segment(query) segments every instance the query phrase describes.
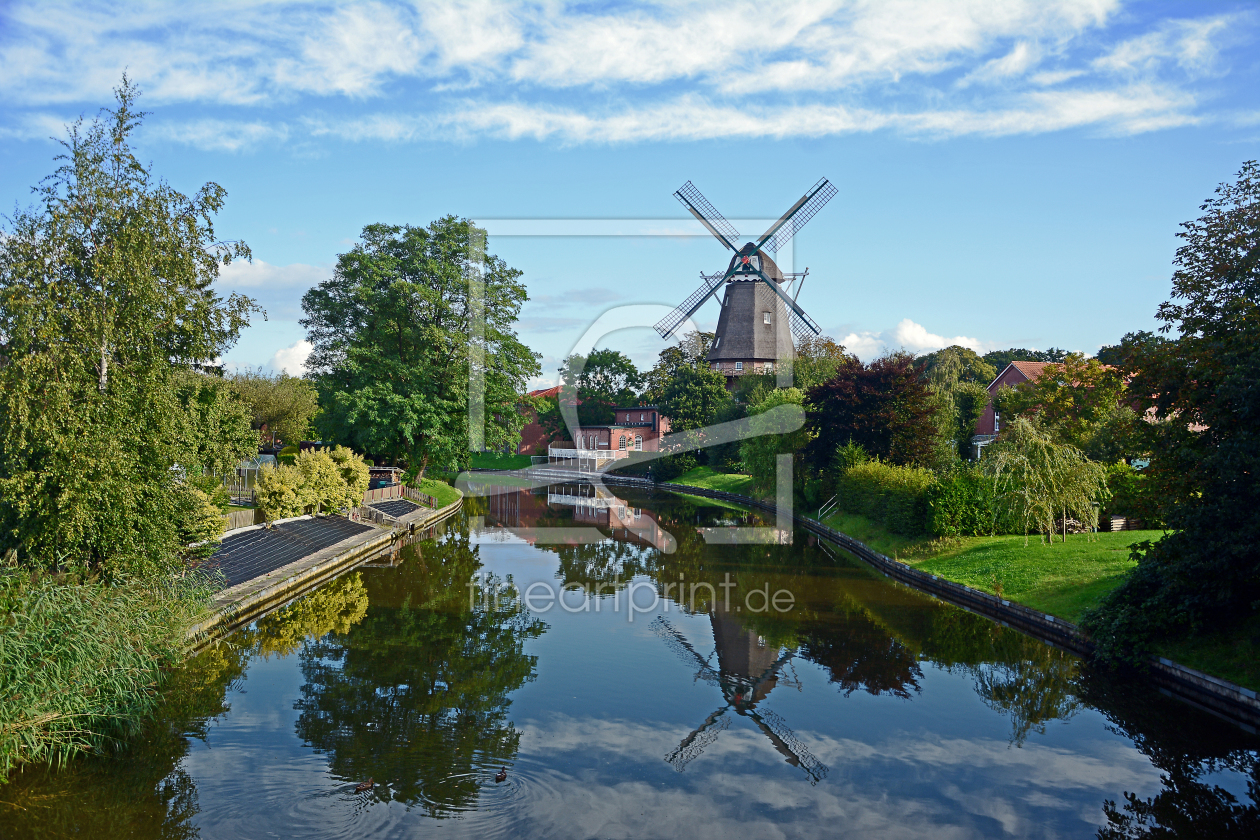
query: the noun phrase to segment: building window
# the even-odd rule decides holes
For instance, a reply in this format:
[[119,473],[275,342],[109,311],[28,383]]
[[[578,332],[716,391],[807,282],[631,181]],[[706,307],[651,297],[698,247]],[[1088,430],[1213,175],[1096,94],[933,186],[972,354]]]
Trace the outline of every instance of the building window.
[[635,435],[634,447],[635,451],[642,451],[642,435]]
[[640,413],[640,422],[643,422],[645,419],[645,415],[644,413]]
[[738,360],[735,364],[735,370],[738,372],[742,372],[743,368],[743,362]]
[[626,450],[627,439],[625,435],[621,435],[619,439],[619,449],[623,451]]
[[765,311],[763,314],[763,324],[771,324],[771,312]]
[[1000,415],[995,412],[994,417],[993,434],[998,434],[1000,430]]
[[712,370],[716,371],[721,369],[720,368],[720,363],[717,362],[713,362],[711,366]]

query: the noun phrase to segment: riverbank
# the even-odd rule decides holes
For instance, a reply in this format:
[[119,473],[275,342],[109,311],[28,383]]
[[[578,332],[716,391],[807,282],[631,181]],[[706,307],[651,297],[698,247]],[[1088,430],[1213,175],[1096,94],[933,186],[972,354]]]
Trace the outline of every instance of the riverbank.
[[[1069,535],[1067,543],[1040,544],[1032,537],[1025,548],[1023,536],[977,537],[943,539],[911,538],[896,535],[863,517],[839,513],[817,520],[815,511],[799,511],[797,515],[854,540],[863,547],[933,579],[937,578],[1032,616],[1045,616],[1045,621],[1089,643],[1075,624],[1082,611],[1117,586],[1134,563],[1128,558],[1131,543],[1162,538],[1163,531],[1131,531],[1112,534]],[[1240,696],[1251,705],[1260,689],[1260,619],[1222,634],[1192,638],[1156,647],[1151,669],[1168,671],[1171,679],[1196,684],[1221,683],[1206,690]],[[724,501],[739,502],[743,493],[723,488],[734,486],[750,487],[750,477],[699,468],[663,485],[663,489],[686,494],[688,487],[702,493],[732,494]],[[1002,595],[998,598],[994,583],[1002,583]]]

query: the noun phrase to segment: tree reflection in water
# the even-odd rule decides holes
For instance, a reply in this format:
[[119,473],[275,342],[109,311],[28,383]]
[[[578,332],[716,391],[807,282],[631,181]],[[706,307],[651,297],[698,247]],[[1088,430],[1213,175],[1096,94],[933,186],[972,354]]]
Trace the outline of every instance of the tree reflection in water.
[[[523,653],[525,640],[541,635],[546,625],[522,611],[516,602],[500,597],[497,610],[470,606],[469,581],[482,564],[467,535],[448,532],[447,538],[404,547],[403,563],[386,578],[369,579],[369,606],[362,620],[346,632],[334,632],[303,647],[300,655],[305,684],[298,704],[297,736],[328,755],[331,772],[347,780],[376,779],[375,796],[421,806],[430,816],[443,817],[474,807],[487,769],[509,762],[518,750],[519,734],[507,717],[510,693],[534,678],[535,657]],[[497,586],[495,579],[481,585]]]

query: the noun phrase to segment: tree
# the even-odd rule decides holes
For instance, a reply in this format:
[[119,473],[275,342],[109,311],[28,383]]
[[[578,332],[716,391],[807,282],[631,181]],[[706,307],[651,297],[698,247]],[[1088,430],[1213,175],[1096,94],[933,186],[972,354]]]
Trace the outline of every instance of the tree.
[[969,349],[959,346],[952,346],[920,358],[917,362],[922,377],[936,398],[940,445],[937,461],[945,464],[957,457],[969,457],[976,424],[988,403],[989,396],[986,385],[996,377],[995,369]]
[[331,507],[335,510],[357,507],[363,503],[364,494],[370,487],[370,469],[365,460],[347,447],[337,446],[329,451],[329,455],[340,471],[342,481],[343,495],[341,499],[334,499]]
[[707,367],[706,359],[714,338],[714,333],[694,331],[683,336],[677,345],[672,345],[659,352],[657,364],[644,375],[642,401],[647,404],[662,404],[666,389],[680,369],[705,364]]
[[810,463],[820,466],[829,465],[837,448],[851,440],[872,455],[899,465],[928,465],[931,461],[935,447],[936,423],[931,393],[918,376],[912,357],[907,354],[892,354],[875,360],[868,365],[852,357],[843,362],[833,379],[808,391],[806,402],[806,424],[814,437],[810,445]]
[[311,448],[300,452],[296,458],[295,465],[301,476],[301,488],[305,503],[314,506],[316,515],[328,510],[338,511],[343,507],[346,496],[346,486],[340,467],[327,450]]
[[301,515],[307,503],[307,494],[303,485],[303,474],[295,465],[281,464],[275,467],[265,466],[259,471],[254,488],[256,503],[268,521]]
[[[447,216],[423,227],[372,224],[362,230],[362,241],[338,258],[334,276],[303,295],[304,324],[314,348],[307,361],[324,407],[315,424],[322,438],[422,472],[431,464],[447,470],[468,465],[471,441],[489,450],[516,446],[525,417],[516,409],[529,377],[539,372],[538,357],[515,336],[514,325],[527,295],[520,273],[495,256],[481,253],[485,235],[468,220]],[[470,431],[470,380],[483,382],[484,429]],[[478,330],[478,313],[484,313],[484,331]]]
[[927,380],[935,385],[941,382],[958,383],[976,383],[987,387],[996,377],[999,371],[986,357],[982,358],[971,349],[958,345],[953,345],[917,358],[916,363]]
[[796,342],[795,357],[791,363],[793,376],[791,385],[804,391],[829,380],[837,373],[840,367],[850,356],[844,347],[829,336],[814,336],[806,335]]
[[276,446],[277,438],[288,444],[296,444],[306,438],[319,407],[317,390],[312,382],[282,372],[273,376],[265,374],[261,369],[236,373],[230,379],[233,386],[251,409],[254,428],[266,429],[272,446]]
[[987,352],[982,358],[984,362],[992,366],[996,370],[995,377],[1013,361],[1049,362],[1053,363],[1062,361],[1067,355],[1067,351],[1052,347],[1045,351],[1021,348],[1012,348],[1007,350]]
[[731,401],[724,375],[704,365],[680,367],[662,394],[661,412],[669,418],[671,432],[680,432],[699,429],[713,424],[719,411]]
[[1083,523],[1091,523],[1097,515],[1097,505],[1107,500],[1106,469],[1100,464],[1091,461],[1073,446],[1057,443],[1027,418],[1017,417],[1003,429],[998,441],[987,447],[980,466],[993,483],[996,510],[1012,525],[1023,529],[1026,546],[1028,532],[1033,531],[1045,534],[1052,545],[1056,521],[1074,518]]
[[1146,331],[1137,331],[1124,334],[1119,344],[1101,347],[1095,357],[1100,363],[1121,368],[1134,369],[1140,366],[1140,359],[1160,349],[1169,341],[1162,336]]
[[562,392],[573,392],[577,394],[579,422],[583,425],[600,425],[612,423],[614,406],[629,406],[637,404],[642,383],[642,376],[630,358],[618,351],[604,349],[592,351],[589,357],[573,354],[565,359],[561,374],[564,385]]
[[1260,376],[1260,163],[1247,161],[1232,183],[1222,184],[1202,206],[1203,216],[1182,226],[1172,282],[1172,297],[1157,310],[1162,332],[1176,332],[1176,339],[1141,352],[1128,389],[1140,412],[1149,412],[1148,434],[1152,457],[1146,475],[1171,533],[1158,542],[1138,547],[1138,567],[1085,619],[1105,658],[1141,658],[1155,639],[1224,627],[1255,615],[1260,596],[1260,504],[1260,392],[1255,385]]
[[0,552],[15,548],[29,564],[94,568],[111,576],[163,574],[180,564],[183,519],[198,508],[180,499],[184,482],[252,454],[230,413],[196,416],[203,395],[213,404],[223,395],[188,374],[229,349],[257,306],[238,294],[222,300],[212,289],[221,264],[250,255],[245,245],[219,241],[212,222],[225,200],[224,188],[209,182],[190,197],[176,191],[135,158],[129,142],[145,116],[134,108],[138,92],[126,77],[115,91],[117,105],[86,126],[81,120],[70,127],[58,169],[37,188],[38,205],[15,213],[0,238]]
[[1125,388],[1123,371],[1077,353],[1069,353],[1063,362],[1047,366],[1035,381],[1022,383],[1013,389],[1002,389],[994,405],[1004,417],[1036,415],[1039,424],[1061,442],[1086,450],[1094,448],[1095,438],[1106,430],[1118,432],[1120,425],[1132,422],[1132,411],[1124,404]]
[[787,405],[804,406],[805,394],[796,388],[774,390],[760,403],[750,409],[750,436],[740,443],[740,453],[745,469],[753,479],[756,487],[763,492],[773,492],[777,485],[778,455],[791,454],[794,460],[793,469],[794,480],[798,481],[807,474],[804,465],[808,446],[813,435],[808,426],[786,433],[780,431],[780,424],[764,416],[774,408]]

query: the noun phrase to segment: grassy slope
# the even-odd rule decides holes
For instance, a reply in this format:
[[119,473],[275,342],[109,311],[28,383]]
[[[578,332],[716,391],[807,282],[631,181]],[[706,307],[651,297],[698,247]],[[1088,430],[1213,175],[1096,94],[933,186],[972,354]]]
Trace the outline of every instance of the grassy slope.
[[427,477],[413,482],[412,486],[416,489],[433,497],[437,500],[439,507],[443,507],[462,498],[462,492],[442,481]]
[[1000,583],[1004,597],[1073,622],[1079,621],[1082,612],[1121,582],[1134,563],[1130,558],[1129,545],[1146,539],[1157,540],[1163,535],[1161,531],[1136,531],[1132,532],[1068,535],[1066,544],[1057,541],[1051,546],[1030,537],[1026,548],[1023,536],[1006,536],[969,538],[926,559],[909,561],[922,570],[990,592]]
[[1178,663],[1233,682],[1256,691],[1260,691],[1260,616],[1254,616],[1229,631],[1157,645],[1156,649],[1159,654]]
[[696,468],[674,479],[672,483],[682,484],[725,492],[738,493],[746,495],[752,495],[752,477],[745,475],[721,473],[707,467],[696,467]]
[[517,454],[507,455],[485,452],[472,454],[470,466],[474,469],[486,469],[507,470],[524,469],[531,466],[531,456],[526,454]]

